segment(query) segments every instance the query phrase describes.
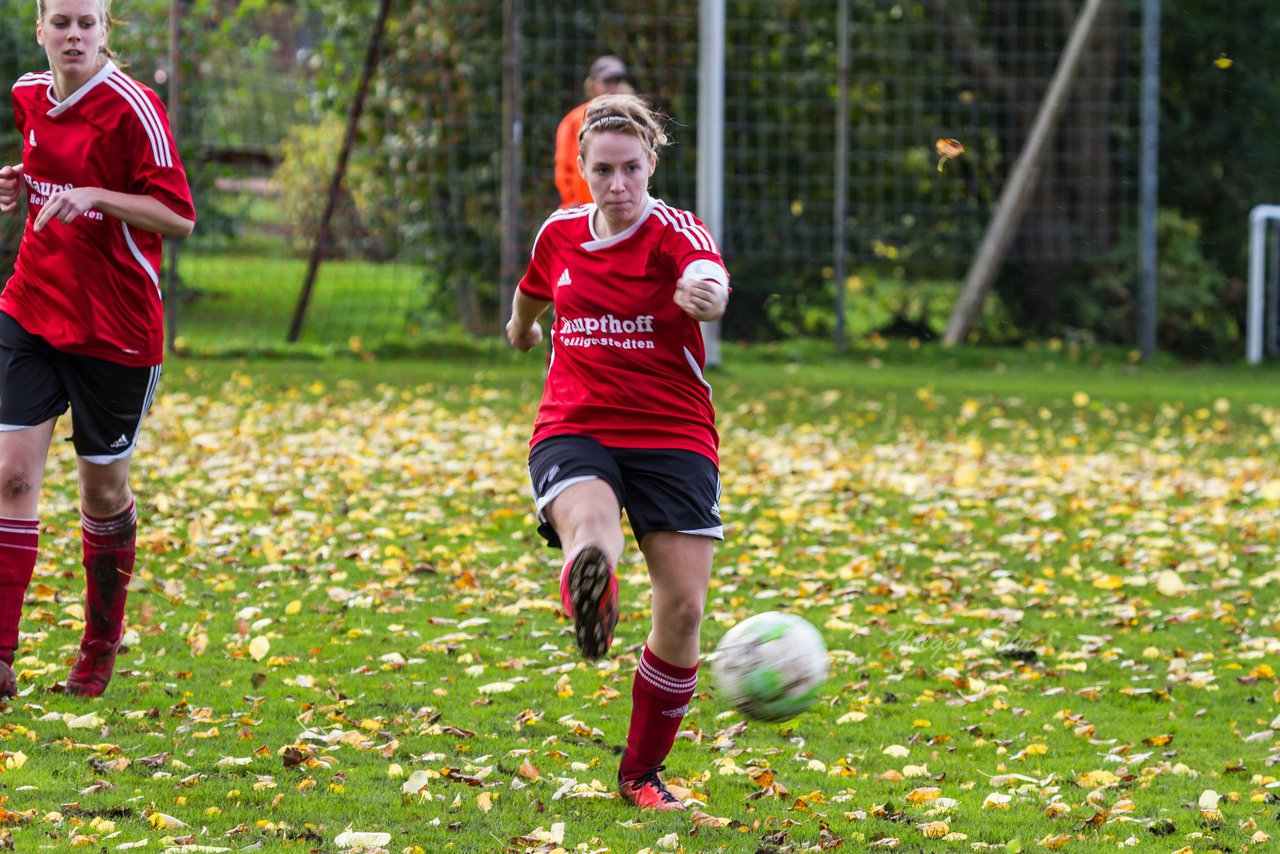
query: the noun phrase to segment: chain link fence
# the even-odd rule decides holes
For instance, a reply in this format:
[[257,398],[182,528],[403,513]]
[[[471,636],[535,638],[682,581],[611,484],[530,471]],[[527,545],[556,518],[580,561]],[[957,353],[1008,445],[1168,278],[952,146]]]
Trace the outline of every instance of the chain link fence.
[[[496,342],[502,313],[502,189],[505,128],[518,126],[514,230],[522,261],[539,223],[558,203],[552,178],[555,128],[564,113],[583,100],[583,77],[594,56],[613,52],[628,61],[638,89],[668,115],[676,144],[662,155],[652,192],[673,205],[697,210],[698,5],[658,0],[589,3],[582,0],[394,0],[390,8],[340,191],[333,200],[330,238],[316,251],[316,238],[378,10],[378,3],[250,4],[153,0],[153,12],[177,11],[177,40],[120,1],[113,43],[133,74],[168,99],[201,214],[196,235],[170,251],[168,303],[173,345],[196,353],[282,347],[296,322],[301,345],[329,349],[438,349],[478,337]],[[845,288],[848,328],[854,337],[904,324],[919,334],[940,330],[1081,6],[1074,0],[850,0],[846,221],[834,224],[839,18],[830,0],[729,0],[726,5],[724,252],[734,278],[734,303],[723,330],[731,340],[830,334],[837,288]],[[1096,32],[982,329],[987,336],[1069,310],[1081,273],[1105,260],[1132,232],[1136,191],[1138,0],[1117,0]],[[32,34],[0,43],[10,75],[45,66]],[[838,233],[853,274],[836,283],[831,265]],[[319,263],[305,314],[297,311],[312,254]],[[935,141],[956,139],[965,153],[940,164]],[[0,139],[11,161],[21,149],[9,120]],[[11,261],[18,233],[10,216],[0,237]],[[504,106],[503,78],[520,83]]]

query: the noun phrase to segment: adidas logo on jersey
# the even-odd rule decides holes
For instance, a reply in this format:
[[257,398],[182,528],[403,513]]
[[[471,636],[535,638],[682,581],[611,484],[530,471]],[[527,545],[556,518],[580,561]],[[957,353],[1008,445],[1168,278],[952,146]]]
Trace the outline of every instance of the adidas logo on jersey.
[[123,448],[129,446],[129,439],[122,433],[118,439],[111,443],[110,448],[115,449]]
[[31,129],[29,133],[29,143],[32,148],[37,147],[36,137],[33,129]]
[[557,287],[567,286],[571,284],[571,278],[567,267],[562,273],[557,283]]

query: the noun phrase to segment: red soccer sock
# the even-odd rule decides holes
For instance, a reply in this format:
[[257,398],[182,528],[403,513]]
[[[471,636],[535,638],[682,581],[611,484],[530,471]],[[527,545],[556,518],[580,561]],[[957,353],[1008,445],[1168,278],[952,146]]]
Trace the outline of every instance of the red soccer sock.
[[83,564],[86,571],[85,621],[84,642],[99,641],[115,643],[122,635],[127,588],[135,564],[137,527],[135,506],[132,502],[125,511],[110,518],[98,519],[82,513]]
[[19,626],[26,591],[31,580],[38,553],[39,520],[16,519],[0,517],[0,660],[12,665],[18,644]]
[[632,692],[633,705],[626,748],[621,761],[619,775],[620,780],[632,779],[658,768],[669,754],[696,687],[698,665],[680,667],[664,662],[645,645],[634,678]]

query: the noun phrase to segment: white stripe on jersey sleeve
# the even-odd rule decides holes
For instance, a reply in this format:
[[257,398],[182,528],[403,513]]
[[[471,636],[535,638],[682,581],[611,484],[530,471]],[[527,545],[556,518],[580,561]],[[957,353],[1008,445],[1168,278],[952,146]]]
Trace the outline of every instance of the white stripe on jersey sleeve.
[[679,224],[682,229],[686,231],[691,241],[697,246],[707,251],[716,251],[715,243],[710,234],[706,229],[699,226],[689,212],[674,208],[668,208],[668,211]]
[[677,209],[675,212],[685,223],[690,232],[706,242],[709,251],[720,253],[714,239],[708,229],[698,223],[690,212]]
[[111,74],[106,82],[130,104],[145,130],[149,139],[156,164],[162,167],[171,167],[173,162],[167,136],[164,132],[163,125],[153,105],[146,95],[136,83],[121,73]]
[[544,231],[552,222],[573,219],[589,215],[593,206],[592,205],[556,210],[544,222],[537,232],[530,251],[530,258],[535,256],[537,245]]
[[685,212],[670,208],[663,203],[654,206],[654,212],[663,223],[667,225],[686,238],[695,249],[713,252],[717,251],[714,242],[706,229],[695,224],[690,215]]
[[24,74],[13,84],[12,89],[16,89],[20,87],[26,87],[44,85],[49,85],[52,81],[52,75],[48,72],[33,72]]

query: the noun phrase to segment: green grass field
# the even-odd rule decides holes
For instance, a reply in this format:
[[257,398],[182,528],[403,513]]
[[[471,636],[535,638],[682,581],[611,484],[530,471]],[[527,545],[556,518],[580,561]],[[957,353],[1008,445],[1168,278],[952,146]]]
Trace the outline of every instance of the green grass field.
[[46,481],[41,560],[30,594],[18,667],[23,691],[3,716],[0,835],[18,850],[337,851],[362,832],[366,851],[784,852],[896,848],[901,851],[1268,851],[1278,830],[1274,766],[1280,759],[1280,606],[1276,573],[1280,499],[1280,389],[1275,370],[1082,364],[1066,351],[866,351],[842,360],[822,350],[750,353],[731,348],[713,380],[722,438],[726,541],[718,551],[702,641],[707,652],[734,621],[768,608],[797,611],[821,630],[831,651],[832,674],[818,706],[787,725],[750,724],[728,709],[705,672],[665,775],[690,798],[686,814],[638,814],[610,795],[627,716],[632,669],[647,628],[647,581],[633,544],[621,568],[623,611],[613,658],[594,664],[576,659],[570,626],[556,611],[558,557],[535,538],[524,458],[543,367],[536,354],[458,361],[170,361],[136,464],[141,562],[129,608],[130,646],[104,699],[86,701],[57,694],[83,619],[70,446],[58,441]]
[[[238,255],[184,253],[179,266],[184,296],[167,310],[176,315],[178,350],[196,353],[286,350],[286,338],[306,275],[307,259],[278,254],[247,259]],[[361,349],[360,339],[381,340],[406,337],[410,332],[410,317],[426,313],[422,269],[411,265],[342,260],[322,262],[317,272],[300,340],[303,348],[338,342],[338,350]]]

